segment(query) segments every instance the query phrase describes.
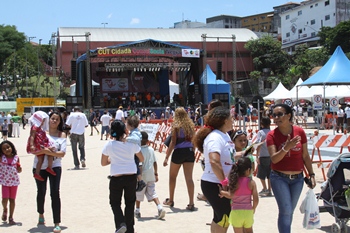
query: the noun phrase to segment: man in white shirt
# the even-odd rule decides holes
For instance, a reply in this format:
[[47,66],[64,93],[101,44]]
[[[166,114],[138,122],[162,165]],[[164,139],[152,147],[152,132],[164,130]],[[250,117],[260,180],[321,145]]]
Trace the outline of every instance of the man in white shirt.
[[350,103],[347,103],[347,107],[345,107],[344,112],[346,115],[346,119],[347,120],[345,121],[347,125],[346,129],[348,133],[349,132],[350,124]]
[[123,107],[121,106],[119,106],[118,111],[117,109],[115,119],[118,120],[122,120],[125,124],[125,120],[123,111]]
[[338,116],[336,120],[337,120],[337,126],[336,130],[338,134],[339,130],[340,129],[341,129],[341,133],[343,133],[344,116],[344,111],[341,107],[341,105],[339,105],[339,108],[337,112],[337,116]]
[[75,169],[79,169],[80,164],[79,161],[77,153],[77,145],[79,142],[80,160],[83,168],[86,167],[85,158],[85,138],[84,134],[85,132],[85,128],[89,126],[88,121],[86,115],[81,112],[80,108],[76,106],[75,108],[74,106],[74,112],[71,113],[68,118],[65,124],[71,127],[70,133],[71,145],[73,154]]
[[108,139],[110,128],[109,126],[111,121],[112,121],[112,117],[109,115],[107,110],[105,110],[103,115],[102,115],[100,119],[101,123],[101,140],[103,140],[103,136],[105,132],[106,134],[106,140]]

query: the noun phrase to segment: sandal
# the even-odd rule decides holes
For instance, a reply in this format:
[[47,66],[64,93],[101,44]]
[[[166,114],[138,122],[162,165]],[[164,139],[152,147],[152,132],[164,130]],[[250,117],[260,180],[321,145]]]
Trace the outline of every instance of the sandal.
[[9,225],[16,225],[16,222],[12,219],[14,218],[9,218]]
[[195,207],[194,204],[188,204],[186,208],[186,210],[193,211],[195,211]]
[[44,225],[45,223],[45,219],[41,217],[39,217],[38,221],[38,225]]
[[2,219],[1,217],[2,221],[6,221],[7,219],[7,209],[6,211],[4,210],[2,215]]
[[55,228],[53,230],[54,233],[60,233],[61,231],[61,230],[60,226],[55,226]]
[[163,203],[163,205],[168,205],[166,206],[174,207],[174,201],[170,201],[169,197],[168,199],[167,197]]

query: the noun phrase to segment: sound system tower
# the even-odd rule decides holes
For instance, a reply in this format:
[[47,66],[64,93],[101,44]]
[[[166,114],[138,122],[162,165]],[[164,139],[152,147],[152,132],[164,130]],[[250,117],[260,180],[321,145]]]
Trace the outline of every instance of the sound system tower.
[[218,59],[217,63],[216,76],[216,80],[221,80],[222,78],[222,61],[219,61]]

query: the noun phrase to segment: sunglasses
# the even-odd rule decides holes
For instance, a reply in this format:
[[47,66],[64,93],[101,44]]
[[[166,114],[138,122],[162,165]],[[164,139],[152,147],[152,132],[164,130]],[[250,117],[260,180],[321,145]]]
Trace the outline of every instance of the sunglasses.
[[247,133],[245,131],[239,130],[237,131],[236,132],[233,137],[232,140],[232,141],[236,139],[235,138],[239,136],[245,134],[243,135],[247,136]]
[[282,112],[276,112],[278,113],[273,113],[272,116],[274,118],[279,117],[281,117],[287,114]]

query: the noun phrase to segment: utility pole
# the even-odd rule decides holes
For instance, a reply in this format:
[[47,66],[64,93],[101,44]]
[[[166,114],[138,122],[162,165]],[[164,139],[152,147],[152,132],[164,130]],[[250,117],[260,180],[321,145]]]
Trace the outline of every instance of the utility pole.
[[[39,44],[37,54],[38,52],[38,68],[37,66],[38,70],[38,78],[37,82],[39,82],[41,86],[40,77],[40,53],[41,43],[42,39],[39,39]],[[41,89],[39,86],[39,97],[41,97]]]
[[[26,78],[25,76],[26,80],[26,96],[28,99],[28,68],[27,53],[27,44],[26,47]],[[37,38],[34,36],[32,37],[28,37],[29,45],[31,40],[32,39]]]

